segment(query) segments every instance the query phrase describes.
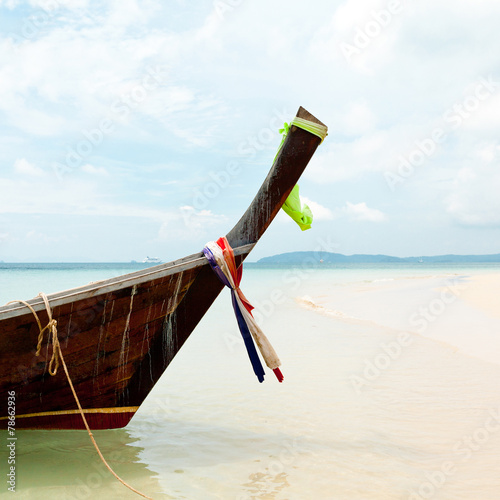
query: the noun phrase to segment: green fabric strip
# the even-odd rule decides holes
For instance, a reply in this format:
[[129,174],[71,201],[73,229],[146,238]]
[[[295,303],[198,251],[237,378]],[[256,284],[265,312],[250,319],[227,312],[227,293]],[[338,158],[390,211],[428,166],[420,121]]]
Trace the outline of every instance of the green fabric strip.
[[302,231],[310,229],[313,221],[313,216],[312,212],[307,204],[302,204],[299,195],[299,184],[295,185],[282,207],[283,210],[298,224]]
[[[297,184],[292,190],[282,207],[283,210],[298,224],[302,231],[310,229],[313,219],[313,214],[307,204],[302,204],[299,195],[299,187]],[[301,118],[295,117],[290,124],[284,123],[284,127],[278,131],[283,135],[282,140],[274,160],[276,159],[285,141],[291,126],[296,126],[305,130],[319,137],[322,142],[327,135],[327,127]]]

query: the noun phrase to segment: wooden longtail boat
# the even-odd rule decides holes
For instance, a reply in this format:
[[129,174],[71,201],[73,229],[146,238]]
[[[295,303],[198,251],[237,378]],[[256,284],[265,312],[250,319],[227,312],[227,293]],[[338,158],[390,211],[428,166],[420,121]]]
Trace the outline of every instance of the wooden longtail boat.
[[[58,337],[70,375],[91,429],[123,428],[127,424],[222,289],[223,285],[211,269],[202,252],[178,260],[114,278],[53,294],[48,296],[53,317],[57,322]],[[16,391],[16,428],[47,429],[80,429],[85,428],[63,370],[53,377],[48,373],[48,363],[53,348],[45,338],[40,356],[35,356],[39,328],[31,311],[20,302],[0,307],[0,422],[5,429],[8,420],[7,405],[9,392]],[[281,208],[321,141],[319,137],[299,127],[292,126],[264,182],[246,212],[226,237],[234,252],[239,267]],[[37,298],[27,301],[37,313],[43,326],[47,324],[48,316],[43,300]],[[318,124],[324,125],[301,107],[296,117]]]

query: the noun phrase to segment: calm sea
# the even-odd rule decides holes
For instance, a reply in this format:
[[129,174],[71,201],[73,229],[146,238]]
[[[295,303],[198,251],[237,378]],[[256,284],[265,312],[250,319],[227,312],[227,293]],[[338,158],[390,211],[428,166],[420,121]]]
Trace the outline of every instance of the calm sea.
[[[281,358],[285,382],[279,385],[270,372],[260,385],[253,374],[240,339],[227,290],[223,292],[186,343],[127,428],[93,433],[103,452],[117,473],[132,485],[155,499],[306,500],[411,500],[430,499],[457,500],[500,500],[500,320],[464,300],[473,279],[494,274],[500,281],[500,264],[467,265],[386,264],[307,268],[245,266],[241,289],[256,308],[256,317]],[[102,467],[85,431],[17,431],[17,499],[126,499],[139,498],[121,485]],[[145,264],[0,264],[0,303],[34,297],[40,290],[49,293],[138,270]],[[1,471],[6,478],[7,459],[0,455]],[[0,498],[10,498],[5,479]],[[0,437],[6,443],[5,432]]]

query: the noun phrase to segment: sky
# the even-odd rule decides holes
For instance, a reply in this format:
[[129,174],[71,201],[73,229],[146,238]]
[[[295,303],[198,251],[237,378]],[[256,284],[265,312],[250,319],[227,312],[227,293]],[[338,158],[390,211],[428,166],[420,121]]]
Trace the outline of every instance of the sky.
[[149,255],[167,261],[200,251],[205,243],[227,233],[247,208],[267,174],[280,142],[279,128],[303,106],[329,127],[329,133],[300,179],[300,192],[316,216],[311,230],[303,231],[281,212],[249,257],[250,261],[278,253],[307,250],[411,256],[500,253],[500,3],[495,0],[317,0],[313,2],[274,0],[157,1],[153,0],[0,0],[0,260],[7,262],[80,262],[141,260]]

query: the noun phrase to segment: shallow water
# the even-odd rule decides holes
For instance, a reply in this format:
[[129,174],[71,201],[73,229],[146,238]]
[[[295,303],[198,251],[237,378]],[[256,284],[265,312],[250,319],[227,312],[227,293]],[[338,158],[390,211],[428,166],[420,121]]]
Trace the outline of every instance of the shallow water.
[[[500,322],[465,303],[459,295],[420,333],[408,320],[416,311],[440,297],[436,293],[450,279],[467,282],[467,277],[498,271],[494,267],[452,268],[370,268],[365,266],[351,269],[245,269],[241,288],[257,309],[256,315],[283,362],[284,384],[279,384],[269,372],[263,385],[256,381],[239,337],[228,293],[223,293],[198,326],[126,430],[95,431],[95,437],[118,474],[135,487],[156,499],[381,499],[491,500],[500,498],[500,364],[486,360]],[[103,469],[85,431],[17,431],[18,499],[137,498]],[[469,352],[468,345],[475,345],[475,353]],[[0,489],[1,499],[10,493]]]

